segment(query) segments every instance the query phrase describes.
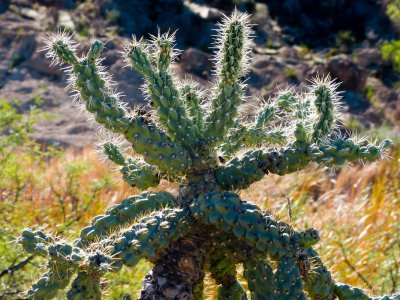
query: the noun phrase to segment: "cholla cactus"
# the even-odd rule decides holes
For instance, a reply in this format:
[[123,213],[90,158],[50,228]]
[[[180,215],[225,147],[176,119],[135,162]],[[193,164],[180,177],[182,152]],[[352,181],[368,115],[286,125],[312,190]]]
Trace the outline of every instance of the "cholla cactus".
[[101,64],[100,54],[104,46],[99,40],[93,42],[86,56],[77,58],[71,37],[64,34],[49,37],[47,42],[48,56],[56,62],[67,65],[71,83],[89,112],[93,114],[96,121],[112,132],[122,135],[131,145],[137,156],[127,158],[117,145],[109,141],[103,145],[105,155],[120,168],[124,181],[143,190],[158,185],[161,178],[180,183],[179,195],[175,196],[166,192],[143,192],[107,209],[104,214],[94,218],[89,226],[82,230],[78,239],[71,243],[53,237],[39,230],[24,229],[19,242],[27,252],[48,258],[47,272],[26,292],[29,299],[55,298],[59,290],[69,287],[67,299],[101,299],[101,278],[105,272],[117,272],[124,266],[133,267],[143,258],[154,264],[154,268],[146,277],[139,299],[203,299],[203,281],[206,271],[218,282],[218,299],[246,299],[246,292],[237,279],[236,264],[243,264],[244,274],[252,299],[352,299],[400,299],[400,295],[370,298],[365,291],[335,281],[312,246],[319,242],[318,232],[313,229],[298,231],[248,201],[242,200],[235,191],[245,188],[269,174],[285,175],[303,169],[312,162],[333,167],[359,161],[372,162],[384,156],[391,143],[387,140],[377,144],[340,136],[336,130],[339,99],[335,85],[329,78],[317,79],[312,82],[307,93],[299,94],[290,89],[280,92],[276,98],[260,107],[253,121],[243,121],[238,115],[238,108],[244,96],[244,76],[247,72],[250,49],[250,30],[247,15],[235,12],[232,16],[224,18],[217,35],[215,65],[216,81],[208,102],[204,98],[204,93],[191,83],[179,83],[170,70],[170,63],[174,60],[173,37],[165,34],[153,38],[149,43],[135,39],[125,46],[125,60],[145,78],[145,89],[152,113],[137,110],[131,115],[114,90]]

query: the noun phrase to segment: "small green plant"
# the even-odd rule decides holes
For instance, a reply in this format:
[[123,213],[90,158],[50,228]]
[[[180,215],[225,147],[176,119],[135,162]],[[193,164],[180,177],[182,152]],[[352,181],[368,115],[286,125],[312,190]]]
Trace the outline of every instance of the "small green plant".
[[297,72],[294,68],[289,66],[290,67],[284,67],[283,72],[284,70],[285,75],[290,79],[297,79]]
[[386,12],[387,15],[393,24],[396,28],[398,31],[400,28],[400,1],[398,0],[393,0],[387,5]]
[[392,63],[393,67],[396,72],[400,72],[400,40],[395,40],[390,42],[386,42],[382,45],[380,51],[381,49],[382,58],[385,60],[390,60]]
[[356,41],[355,37],[354,37],[352,32],[348,30],[344,31],[341,31],[337,33],[335,40],[335,44],[338,50],[342,52],[346,52],[350,51]]
[[[70,80],[88,111],[94,114],[95,120],[113,133],[122,135],[132,147],[138,156],[128,157],[114,141],[107,141],[102,144],[102,150],[108,159],[119,166],[124,181],[137,188],[146,189],[157,186],[162,179],[180,183],[178,194],[149,191],[125,199],[120,203],[112,206],[102,215],[96,216],[73,243],[39,230],[24,229],[19,241],[26,252],[48,258],[47,270],[25,295],[32,299],[46,299],[55,297],[58,291],[68,287],[67,299],[101,299],[101,279],[106,272],[119,272],[123,266],[135,267],[142,258],[150,261],[155,267],[145,278],[139,299],[203,299],[203,279],[208,271],[218,284],[218,299],[246,299],[246,292],[237,279],[236,264],[242,264],[252,299],[306,299],[306,295],[313,299],[400,299],[400,295],[370,298],[364,290],[336,282],[313,247],[320,239],[317,231],[311,228],[298,232],[288,224],[278,220],[249,201],[242,200],[236,192],[248,187],[268,174],[284,175],[303,169],[312,162],[332,167],[359,161],[375,161],[383,157],[392,142],[385,140],[378,144],[340,136],[335,129],[339,105],[336,85],[328,78],[314,80],[307,94],[298,94],[290,89],[280,92],[273,101],[263,104],[254,120],[247,122],[238,117],[238,108],[244,96],[244,76],[247,72],[250,48],[248,16],[235,12],[231,17],[225,17],[218,32],[215,71],[218,77],[208,99],[193,83],[178,82],[169,69],[175,55],[173,36],[165,34],[154,37],[149,43],[135,39],[126,45],[124,54],[127,62],[146,79],[145,91],[152,113],[138,108],[130,115],[111,85],[99,58],[105,44],[99,41],[93,42],[86,56],[78,59],[71,36],[65,34],[51,35],[47,40],[47,56],[60,63],[69,65]],[[286,122],[281,127],[271,126],[281,115]]]

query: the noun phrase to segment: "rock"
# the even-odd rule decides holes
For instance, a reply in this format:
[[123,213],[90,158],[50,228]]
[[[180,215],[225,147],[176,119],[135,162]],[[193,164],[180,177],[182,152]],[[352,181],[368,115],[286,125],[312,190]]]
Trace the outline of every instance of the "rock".
[[206,79],[211,76],[210,72],[213,68],[211,60],[211,55],[194,48],[190,48],[183,52],[179,60],[181,71],[188,73],[193,73],[198,76]]
[[295,48],[286,46],[283,47],[278,50],[278,52],[279,56],[286,59],[298,59],[298,53]]
[[330,58],[328,62],[327,70],[331,75],[334,78],[342,82],[341,87],[345,89],[361,92],[364,88],[367,75],[365,71],[361,70],[355,62],[347,55],[341,54]]
[[381,67],[384,63],[381,53],[378,49],[372,48],[360,48],[362,49],[357,49],[355,52],[355,60],[360,67],[363,68],[374,68]]

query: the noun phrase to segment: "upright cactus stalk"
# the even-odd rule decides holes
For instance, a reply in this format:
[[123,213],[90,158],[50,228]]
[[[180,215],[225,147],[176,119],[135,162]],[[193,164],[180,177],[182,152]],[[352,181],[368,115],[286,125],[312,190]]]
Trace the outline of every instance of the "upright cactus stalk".
[[[224,17],[216,38],[217,52],[215,59],[216,83],[208,101],[197,87],[189,82],[180,83],[169,70],[176,53],[173,36],[161,33],[149,42],[135,38],[125,46],[125,60],[145,78],[147,98],[154,115],[137,111],[131,115],[109,82],[109,78],[101,64],[100,54],[105,45],[99,41],[93,42],[86,56],[79,58],[75,53],[75,45],[70,36],[63,34],[52,35],[47,40],[48,57],[55,62],[67,65],[70,82],[89,112],[93,114],[96,121],[112,132],[123,136],[131,145],[137,156],[128,158],[113,142],[103,143],[103,151],[108,159],[119,166],[124,181],[140,189],[157,186],[162,178],[180,183],[179,195],[175,196],[166,192],[146,192],[130,197],[107,209],[103,215],[95,217],[74,242],[69,243],[38,230],[25,229],[19,240],[26,252],[48,258],[47,270],[25,295],[31,299],[48,299],[57,297],[58,291],[70,286],[66,293],[67,299],[101,299],[100,281],[105,272],[118,272],[122,266],[134,267],[143,258],[154,264],[154,269],[145,277],[143,290],[138,293],[138,299],[203,299],[203,281],[207,271],[218,283],[218,299],[234,300],[253,299],[341,299],[400,299],[400,294],[372,298],[363,290],[336,282],[313,247],[319,240],[318,232],[313,229],[298,232],[288,224],[278,221],[254,204],[241,198],[235,191],[246,188],[270,173],[283,175],[302,170],[311,163],[339,166],[358,161],[373,162],[384,156],[391,144],[389,139],[377,144],[340,136],[335,129],[339,102],[336,86],[329,78],[315,79],[306,93],[299,94],[290,89],[282,91],[271,101],[262,106],[252,122],[246,123],[238,117],[238,109],[244,94],[244,76],[247,70],[250,50],[250,34],[248,15],[235,12],[229,17]],[[244,277],[248,282],[248,292],[238,283],[236,266],[243,263]]]

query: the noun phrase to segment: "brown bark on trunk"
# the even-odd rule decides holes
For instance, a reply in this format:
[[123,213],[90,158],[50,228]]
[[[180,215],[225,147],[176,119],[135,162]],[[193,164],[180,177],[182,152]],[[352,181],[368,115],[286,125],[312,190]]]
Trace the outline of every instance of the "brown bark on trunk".
[[162,256],[155,264],[154,268],[147,274],[144,280],[144,286],[138,300],[186,300],[193,299],[193,295],[195,291],[195,286],[201,283],[204,277],[205,267],[205,259],[208,243],[205,238],[205,231],[199,228],[198,230],[174,243]]

